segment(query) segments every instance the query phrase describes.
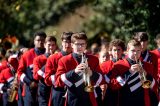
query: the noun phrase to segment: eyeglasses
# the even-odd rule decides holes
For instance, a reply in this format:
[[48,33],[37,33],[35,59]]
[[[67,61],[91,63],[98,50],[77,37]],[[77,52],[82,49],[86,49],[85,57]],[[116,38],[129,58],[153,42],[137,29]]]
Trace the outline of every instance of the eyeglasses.
[[85,47],[86,43],[74,43],[74,45],[76,45],[78,47]]

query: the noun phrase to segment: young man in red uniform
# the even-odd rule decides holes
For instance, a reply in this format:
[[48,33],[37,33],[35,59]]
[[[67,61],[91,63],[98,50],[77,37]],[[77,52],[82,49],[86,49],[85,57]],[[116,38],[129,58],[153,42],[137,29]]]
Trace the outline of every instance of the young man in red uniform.
[[72,52],[71,43],[71,37],[73,33],[71,32],[63,32],[63,34],[61,36],[62,43],[62,47],[61,51],[57,53],[50,56],[47,60],[46,66],[45,69],[45,82],[48,86],[52,86],[52,90],[51,93],[52,97],[50,102],[51,104],[49,105],[56,106],[64,106],[64,99],[63,95],[64,96],[66,91],[65,91],[64,87],[56,87],[54,86],[55,82],[55,77],[54,77],[57,70],[58,64],[59,59],[64,56],[67,55]]
[[141,44],[142,49],[141,58],[143,61],[151,63],[154,65],[156,64],[154,64],[155,58],[154,54],[153,54],[149,51],[151,50],[148,50],[147,46],[148,48],[148,41],[149,43],[148,38],[148,34],[145,32],[137,32],[133,35],[133,39],[134,39],[140,42]]
[[[36,105],[38,104],[36,99],[37,89],[36,82],[33,77],[33,59],[37,56],[45,53],[44,44],[46,35],[45,33],[40,31],[41,32],[36,32],[34,35],[34,43],[35,47],[29,50],[22,55],[20,60],[18,69],[17,71],[19,80],[22,82],[23,82],[22,92],[23,100],[24,103],[20,103],[20,104],[18,103],[19,106],[31,106]],[[19,93],[20,93],[20,89],[19,88]],[[22,86],[18,87],[20,88]]]
[[[98,58],[92,55],[87,54],[89,55],[84,54],[85,49],[86,51],[87,43],[87,38],[86,34],[82,32],[83,33],[74,33],[71,38],[71,45],[73,49],[73,53],[70,54],[61,58],[58,63],[58,67],[55,78],[56,79],[55,86],[59,87],[63,87],[65,86],[67,87],[66,104],[68,106],[98,106],[99,101],[97,101],[99,98],[99,96],[101,100],[101,94],[100,96],[98,95],[102,92],[97,93],[96,91],[100,90],[100,88],[98,89],[94,89],[94,91],[92,92],[87,92],[85,91],[85,87],[88,85],[92,85],[93,87],[97,87],[102,81],[102,75],[99,73],[97,72],[101,72],[99,65],[99,63]],[[87,58],[85,62],[83,61],[84,58]],[[83,60],[82,56],[84,56]],[[88,79],[88,80],[85,79],[89,78]]]
[[[139,42],[135,40],[130,40],[127,47],[128,57],[128,58],[121,60],[115,63],[111,71],[107,74],[105,74],[105,76],[106,82],[110,83],[114,82],[115,86],[114,85],[114,89],[120,89],[120,100],[119,106],[156,106],[158,105],[157,90],[157,85],[154,74],[154,70],[153,65],[147,62],[142,61],[139,59],[141,54],[142,49],[141,46],[140,42]],[[145,80],[146,78],[149,82],[150,80],[150,86],[147,88],[142,87]]]
[[[157,34],[155,41],[157,45],[157,49],[152,50],[151,53],[153,53],[156,57],[154,60],[155,64],[154,62],[154,66],[156,67],[157,73],[156,71],[157,76],[157,80],[159,85],[159,101],[160,99],[160,34]],[[159,103],[159,105],[160,105],[160,104]]]
[[44,82],[45,74],[45,70],[46,62],[48,57],[55,52],[57,46],[56,42],[56,38],[53,36],[47,36],[45,40],[44,46],[46,50],[45,49],[45,54],[41,55],[38,56],[34,58],[33,62],[34,66],[33,71],[33,77],[38,83],[38,100],[39,106],[48,106],[48,104],[51,87],[46,85]]
[[[102,70],[103,74],[108,74],[111,70],[113,66],[113,64],[119,60],[121,60],[123,57],[124,52],[125,48],[125,45],[123,41],[119,39],[114,39],[116,40],[112,40],[109,45],[109,49],[111,53],[112,57],[112,60],[108,60],[108,61],[102,63],[100,66]],[[103,93],[105,93],[104,96],[103,105],[106,106],[117,106],[119,102],[118,99],[119,101],[119,91],[117,90],[112,90],[110,87],[110,85],[105,92]]]
[[[16,54],[13,54],[15,55],[11,55],[8,59],[7,66],[7,68],[1,71],[0,76],[0,90],[3,94],[3,106],[8,106],[12,105],[13,106],[17,106],[17,101],[15,100],[13,102],[9,102],[8,99],[9,94],[8,92],[12,85],[13,85],[15,76],[18,66],[18,58]],[[15,99],[17,98],[13,98]]]

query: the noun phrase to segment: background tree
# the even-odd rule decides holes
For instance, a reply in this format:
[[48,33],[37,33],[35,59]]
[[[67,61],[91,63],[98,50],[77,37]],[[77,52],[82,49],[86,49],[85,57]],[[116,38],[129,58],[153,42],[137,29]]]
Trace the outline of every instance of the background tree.
[[[12,35],[16,35],[20,40],[20,44],[21,44],[27,47],[31,46],[30,41],[34,32],[38,30],[45,30],[47,33],[49,30],[53,30],[53,34],[57,34],[57,38],[59,38],[58,34],[62,33],[60,23],[68,20],[68,14],[72,19],[76,18],[75,14],[82,18],[81,20],[72,20],[71,24],[74,28],[69,31],[85,31],[89,37],[90,41],[89,45],[96,40],[99,41],[103,38],[107,38],[108,41],[115,38],[119,38],[125,40],[123,41],[128,41],[132,34],[136,31],[145,31],[149,33],[150,37],[151,43],[150,47],[154,48],[153,41],[155,36],[160,30],[160,0],[149,1],[151,0],[84,0],[34,0],[30,1],[26,0],[0,0],[0,14],[1,12],[0,19],[0,36],[2,37],[9,34]],[[80,8],[84,6],[88,8],[82,12]],[[80,27],[72,23],[79,21]],[[84,16],[83,14],[85,12],[90,15]],[[92,11],[88,13],[88,9]],[[76,30],[74,29],[76,26]]]

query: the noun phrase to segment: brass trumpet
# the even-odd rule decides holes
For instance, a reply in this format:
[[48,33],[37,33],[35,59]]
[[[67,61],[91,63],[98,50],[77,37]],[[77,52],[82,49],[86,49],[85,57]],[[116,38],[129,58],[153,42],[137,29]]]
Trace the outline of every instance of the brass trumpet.
[[84,56],[82,52],[82,58],[81,63],[85,63],[87,67],[87,69],[86,67],[83,71],[83,79],[85,83],[86,86],[84,90],[87,92],[93,92],[94,91],[94,87],[91,85],[90,76],[88,73],[88,62],[86,56],[85,58],[85,54]]
[[[139,73],[140,79],[142,83],[142,87],[146,89],[150,88],[151,86],[151,81],[147,80],[146,76],[146,72],[143,67],[142,64],[142,62],[141,61],[137,62],[139,61],[135,58],[136,59],[136,63],[139,64],[140,68],[140,72]],[[135,57],[136,57],[136,56],[135,55]]]

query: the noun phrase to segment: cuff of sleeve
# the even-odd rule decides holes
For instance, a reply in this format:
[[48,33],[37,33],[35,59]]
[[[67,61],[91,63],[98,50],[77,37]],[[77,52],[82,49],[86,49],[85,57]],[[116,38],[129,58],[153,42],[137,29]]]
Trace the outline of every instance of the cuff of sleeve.
[[102,76],[99,72],[98,75],[99,73],[99,77],[96,83],[95,87],[99,86],[102,81]]
[[53,86],[55,83],[55,75],[51,75],[51,79]]
[[45,75],[43,71],[42,70],[38,70],[38,72],[37,72],[39,76],[43,77],[44,79],[45,77]]
[[0,91],[1,91],[4,85],[3,83],[0,83]]
[[61,75],[61,79],[63,83],[70,87],[73,85],[66,77],[66,74],[65,73]]
[[23,79],[24,81],[24,77],[27,76],[23,73],[20,77],[20,81],[23,82],[24,82]]
[[124,86],[126,82],[124,82],[126,81],[121,78],[123,77],[118,76],[116,79],[121,86]]
[[154,86],[155,84],[155,80],[154,77],[151,83],[151,90]]

